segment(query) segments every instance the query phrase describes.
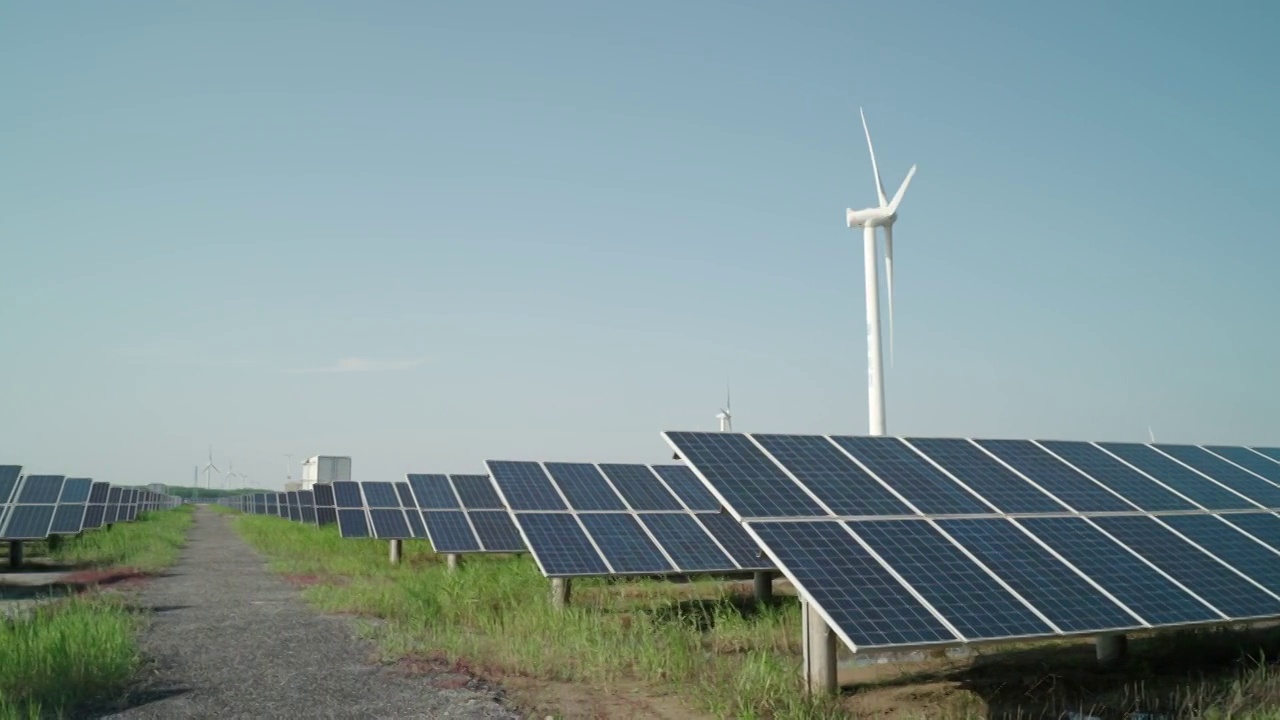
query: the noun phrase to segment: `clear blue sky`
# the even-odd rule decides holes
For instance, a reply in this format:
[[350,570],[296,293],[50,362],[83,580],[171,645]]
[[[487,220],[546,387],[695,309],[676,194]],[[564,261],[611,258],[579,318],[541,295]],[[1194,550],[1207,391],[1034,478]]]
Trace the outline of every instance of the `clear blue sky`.
[[210,442],[224,470],[228,456],[260,486],[280,487],[287,454],[351,454],[357,479],[390,479],[406,471],[481,471],[485,458],[664,461],[661,429],[714,429],[726,379],[732,382],[736,430],[866,433],[866,364],[861,236],[844,226],[844,208],[871,205],[875,192],[856,110],[864,105],[890,193],[913,162],[920,166],[897,225],[897,358],[887,377],[888,431],[901,434],[1141,440],[1152,424],[1159,440],[1280,445],[1280,248],[1276,194],[1280,7],[1270,3],[1114,2],[680,2],[584,2],[426,2],[8,3],[0,17],[0,461],[121,482],[187,483]]

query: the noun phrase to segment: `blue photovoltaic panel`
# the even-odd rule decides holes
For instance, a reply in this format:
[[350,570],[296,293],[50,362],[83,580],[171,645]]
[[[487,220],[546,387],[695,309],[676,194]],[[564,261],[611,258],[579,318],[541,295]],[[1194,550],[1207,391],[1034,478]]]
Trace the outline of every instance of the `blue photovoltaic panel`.
[[876,475],[925,514],[984,514],[994,512],[922,458],[897,438],[835,436],[831,438]]
[[360,492],[359,483],[352,481],[336,481],[332,483],[332,488],[335,498],[335,506],[338,508],[364,508],[364,500]]
[[106,507],[102,504],[87,506],[83,524],[84,529],[93,529],[101,527]]
[[1152,625],[1163,625],[1202,622],[1221,619],[1220,615],[1189,594],[1083,519],[1084,518],[1022,518],[1015,522],[1026,528],[1065,559]]
[[918,520],[852,521],[849,526],[891,567],[967,639],[1021,637],[1056,634],[1054,630],[927,522]]
[[[518,516],[518,522],[529,544],[529,548],[546,577],[603,575],[610,574],[610,570],[590,542],[573,515],[561,513],[523,513]],[[491,473],[496,469],[490,464]]]
[[740,523],[730,516],[719,513],[699,513],[694,516],[744,570],[758,570],[773,569],[772,561],[765,556],[756,542],[746,531]]
[[316,519],[314,496],[313,491],[309,490],[303,490],[299,492],[299,502],[302,522],[310,524],[316,524]]
[[415,509],[409,509],[403,512],[408,523],[411,537],[416,538],[428,538],[421,512]]
[[677,498],[669,491],[647,466],[636,464],[600,464],[600,469],[609,479],[633,510],[640,511],[668,510],[675,511],[684,509]]
[[567,510],[566,505],[539,464],[535,462],[515,461],[485,461],[495,484],[504,498],[510,510],[514,511],[537,510]]
[[16,505],[11,508],[6,518],[4,530],[0,535],[0,539],[19,540],[37,540],[46,538],[49,534],[49,528],[53,518],[55,506],[50,504],[44,505]]
[[10,502],[17,484],[21,471],[21,466],[7,465],[0,465],[0,507]]
[[1238,509],[1256,509],[1256,505],[1198,474],[1148,446],[1135,443],[1118,443],[1104,442],[1097,445],[1188,498],[1192,501],[1210,510]]
[[1253,447],[1252,450],[1263,455],[1276,462],[1280,463],[1280,449],[1274,448]]
[[825,437],[816,436],[755,434],[751,437],[835,514],[848,516],[911,515],[915,513],[883,485],[868,474]]
[[374,538],[383,539],[404,539],[412,537],[405,515],[404,511],[400,509],[384,508],[369,508],[368,513],[373,529]]
[[59,504],[79,504],[88,502],[89,494],[93,484],[92,480],[88,478],[67,478],[64,483],[61,494],[58,500]]
[[449,476],[464,507],[469,510],[502,510],[504,506],[489,477],[485,475],[456,474]]
[[858,649],[892,646],[955,642],[957,638],[851,536],[838,521],[752,523],[750,527],[773,552],[791,580],[828,615],[837,630]]
[[681,465],[653,465],[653,470],[688,509],[695,512],[706,511],[714,512],[720,510],[720,503],[696,475],[688,467]]
[[337,521],[337,511],[334,507],[316,507],[316,524],[321,526],[335,524]]
[[1090,443],[1066,441],[1038,441],[1040,445],[1078,469],[1146,511],[1185,510],[1195,509],[1194,505],[1104,452]]
[[1116,630],[1140,627],[1140,622],[1010,522],[1003,519],[954,519],[938,521],[942,529],[963,546],[981,562],[1065,632]]
[[637,573],[666,573],[674,570],[638,522],[635,516],[629,513],[583,514],[579,518],[616,574]]
[[690,432],[665,432],[665,436],[678,454],[696,468],[715,491],[724,498],[732,510],[744,517],[822,516],[827,514],[745,435],[732,433]]
[[552,479],[558,484],[572,509],[589,511],[596,510],[605,510],[614,511],[626,509],[623,502],[594,465],[586,463],[547,462],[545,466]]
[[907,442],[923,453],[961,482],[1000,510],[1007,513],[1045,513],[1062,512],[1067,508],[988,455],[979,447],[965,439],[927,438],[908,438]]
[[1171,445],[1159,444],[1154,447],[1208,477],[1265,507],[1280,508],[1280,488],[1198,447],[1183,445]]
[[1246,618],[1280,614],[1280,600],[1245,581],[1208,555],[1175,535],[1150,517],[1116,517],[1096,517],[1093,522],[1221,611],[1235,618]]
[[442,474],[409,474],[408,479],[416,498],[417,506],[422,509],[456,509],[460,508],[458,498],[454,493],[447,476]]
[[664,513],[651,513],[638,516],[675,562],[677,570],[687,573],[717,571],[737,568],[732,560],[721,551],[706,530],[691,515]]
[[465,514],[460,510],[443,510],[439,511],[424,511],[422,514],[433,549],[438,553],[460,553],[481,551],[480,547]]
[[1280,593],[1280,554],[1219,518],[1205,515],[1162,516],[1163,522],[1214,556],[1230,565],[1273,593]]
[[78,503],[76,504],[59,504],[56,509],[49,530],[49,535],[75,535],[82,531],[86,508],[86,504]]
[[[319,507],[335,507],[335,502],[334,491],[332,485],[317,483],[312,488],[316,506]],[[264,496],[260,494],[255,496],[255,503],[260,504],[264,502]]]
[[409,484],[402,481],[395,483],[395,488],[400,504],[401,508],[416,508],[417,504]]
[[509,513],[504,510],[479,510],[469,512],[469,516],[484,550],[490,552],[523,552],[527,549],[513,522]]
[[1222,515],[1221,517],[1236,526],[1275,549],[1280,550],[1280,517],[1270,513],[1245,513],[1237,514]]
[[301,514],[299,500],[297,491],[286,491],[287,514],[289,519],[296,522],[301,521]]
[[[1280,483],[1280,463],[1275,462],[1245,447],[1205,446],[1205,449],[1273,483]],[[1,492],[0,497],[4,497]]]
[[28,475],[24,479],[19,490],[16,504],[26,505],[45,504],[56,504],[66,477],[58,475]]
[[110,487],[109,483],[102,481],[96,481],[92,483],[88,502],[92,504],[106,504]]
[[122,488],[116,487],[110,487],[108,493],[107,507],[104,516],[104,524],[110,525],[118,521],[119,517],[120,503],[122,492]]
[[341,537],[346,538],[367,538],[371,536],[365,509],[359,509],[339,508],[337,512],[337,521]]
[[383,481],[361,482],[361,487],[366,503],[365,507],[372,508],[400,508],[400,502],[392,483]]
[[1077,511],[1092,512],[1133,511],[1134,506],[1063,462],[1029,440],[975,440],[982,447]]

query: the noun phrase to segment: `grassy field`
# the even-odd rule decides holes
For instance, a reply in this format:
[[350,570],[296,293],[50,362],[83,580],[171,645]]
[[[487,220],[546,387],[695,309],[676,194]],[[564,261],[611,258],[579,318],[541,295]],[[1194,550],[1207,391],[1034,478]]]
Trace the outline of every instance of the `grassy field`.
[[800,609],[794,598],[781,597],[772,607],[756,608],[750,599],[750,583],[577,580],[570,609],[556,613],[548,603],[548,584],[529,558],[465,556],[461,572],[449,574],[424,541],[405,541],[401,566],[388,565],[386,541],[340,539],[334,527],[319,529],[275,518],[249,515],[234,519],[241,535],[271,558],[273,567],[305,587],[306,598],[323,610],[379,618],[368,630],[389,660],[443,661],[514,687],[554,688],[538,711],[559,711],[574,698],[564,687],[594,688],[596,696],[628,696],[637,702],[590,707],[582,716],[662,716],[756,718],[914,717],[922,718],[1061,717],[1065,711],[1091,711],[1108,720],[1136,711],[1161,711],[1169,718],[1280,720],[1280,674],[1271,663],[1280,651],[1280,633],[1273,629],[1164,634],[1132,639],[1127,666],[1111,672],[1098,670],[1089,640],[992,647],[968,658],[929,657],[922,662],[872,665],[841,670],[841,681],[850,688],[840,699],[806,699],[801,683]]
[[[116,594],[92,592],[44,604],[6,620],[0,618],[0,719],[59,716],[89,701],[120,692],[131,681],[139,660],[135,640],[138,624],[126,603]],[[47,562],[81,568],[131,568],[153,573],[175,562],[192,517],[189,507],[175,510],[144,514],[137,522],[117,524],[109,531],[102,529],[64,540],[57,549],[32,554],[43,555]]]

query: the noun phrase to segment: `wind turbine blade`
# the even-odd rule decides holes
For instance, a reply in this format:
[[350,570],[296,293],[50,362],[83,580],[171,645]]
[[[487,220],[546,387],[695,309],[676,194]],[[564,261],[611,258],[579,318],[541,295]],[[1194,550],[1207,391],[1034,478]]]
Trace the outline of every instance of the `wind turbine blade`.
[[[894,322],[893,247],[893,239],[892,224],[884,225],[885,239],[885,257],[889,323],[890,357],[890,366],[894,368]],[[896,203],[898,198],[894,197]]]
[[869,148],[879,203],[879,207],[885,207],[887,203],[886,195],[881,181],[871,139],[863,110],[860,106],[860,114],[862,121]]
[[916,171],[917,166],[913,165],[889,205],[889,209],[891,213],[896,211]]
[[1150,442],[1153,444],[1157,442],[1153,431],[1151,426],[1149,425],[1148,429],[1149,431]]
[[731,391],[730,387],[728,383],[726,383],[726,404],[725,408],[727,412],[731,407]]

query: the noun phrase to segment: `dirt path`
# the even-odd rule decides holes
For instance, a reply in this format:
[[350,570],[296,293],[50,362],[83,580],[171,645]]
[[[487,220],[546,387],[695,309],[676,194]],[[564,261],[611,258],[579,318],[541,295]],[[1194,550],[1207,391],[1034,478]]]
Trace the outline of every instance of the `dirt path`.
[[493,692],[432,686],[429,678],[415,677],[372,663],[373,646],[355,636],[351,619],[319,615],[308,607],[291,587],[268,571],[262,559],[233,532],[225,518],[201,507],[178,565],[141,591],[141,604],[152,611],[151,623],[140,641],[147,662],[141,687],[131,699],[129,708],[106,717],[131,718],[504,718],[520,718],[495,700]]

